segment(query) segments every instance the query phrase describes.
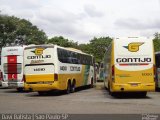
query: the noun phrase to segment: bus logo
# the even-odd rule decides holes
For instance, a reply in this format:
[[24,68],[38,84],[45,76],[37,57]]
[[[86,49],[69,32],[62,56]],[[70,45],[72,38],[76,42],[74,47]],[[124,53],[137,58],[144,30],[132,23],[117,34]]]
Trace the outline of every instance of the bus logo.
[[13,78],[11,79],[15,79],[15,77],[13,73],[11,77]]
[[131,42],[133,43],[129,43],[128,46],[122,46],[127,49],[129,49],[127,50],[131,52],[135,52],[139,51],[139,47],[143,44],[145,43],[142,42]]
[[31,51],[36,54],[34,55],[42,55],[43,53],[44,48],[36,48],[35,51]]

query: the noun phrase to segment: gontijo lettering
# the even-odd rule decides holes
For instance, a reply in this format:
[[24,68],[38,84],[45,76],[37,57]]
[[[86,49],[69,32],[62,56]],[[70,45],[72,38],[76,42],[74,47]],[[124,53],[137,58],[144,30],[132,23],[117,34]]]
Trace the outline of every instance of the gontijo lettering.
[[37,56],[27,56],[27,59],[44,59],[51,58],[51,55],[41,55]]
[[152,59],[150,58],[117,58],[116,61],[118,63],[124,62],[122,63],[126,62],[137,63],[141,63],[144,62],[142,63],[147,62],[151,62]]

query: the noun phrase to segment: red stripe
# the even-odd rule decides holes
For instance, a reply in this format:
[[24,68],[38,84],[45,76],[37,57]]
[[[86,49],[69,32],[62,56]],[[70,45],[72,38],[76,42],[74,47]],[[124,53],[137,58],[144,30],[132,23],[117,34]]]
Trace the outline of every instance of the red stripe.
[[140,63],[136,64],[137,63],[133,64],[118,64],[121,66],[139,66],[150,65],[147,63]]
[[121,66],[128,66],[130,64],[118,64]]
[[144,64],[139,64],[142,65],[150,65],[147,63],[142,63]]
[[[9,71],[15,71],[15,73],[17,73],[17,56],[13,55],[11,56],[7,56],[8,67],[8,73],[9,73]],[[13,74],[8,74],[8,79],[10,80],[13,79],[17,79],[17,74]]]

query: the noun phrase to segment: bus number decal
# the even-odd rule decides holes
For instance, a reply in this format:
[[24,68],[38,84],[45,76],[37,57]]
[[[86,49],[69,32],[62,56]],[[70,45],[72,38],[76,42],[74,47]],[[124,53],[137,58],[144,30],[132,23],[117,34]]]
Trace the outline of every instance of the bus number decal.
[[60,70],[63,71],[67,71],[67,66],[60,66]]
[[152,73],[142,73],[142,76],[152,76]]
[[34,71],[45,71],[45,68],[35,68]]
[[80,71],[80,67],[74,66],[70,66],[70,71]]

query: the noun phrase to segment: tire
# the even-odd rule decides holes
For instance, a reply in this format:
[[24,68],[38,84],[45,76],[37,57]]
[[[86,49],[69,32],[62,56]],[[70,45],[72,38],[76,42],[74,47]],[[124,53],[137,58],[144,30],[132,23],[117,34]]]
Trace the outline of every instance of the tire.
[[94,86],[93,79],[91,79],[90,89],[91,88],[95,87]]
[[143,97],[146,97],[147,93],[148,92],[142,92],[139,94]]
[[109,95],[111,93],[110,88],[110,84],[108,82],[108,89]]
[[44,91],[38,91],[38,94],[41,96],[46,95],[48,93]]
[[23,88],[17,88],[18,93],[19,92],[23,92]]
[[106,86],[104,81],[104,86],[105,90],[109,90],[108,89]]
[[68,83],[66,91],[66,94],[70,94],[71,92],[71,83],[69,81]]
[[71,86],[71,93],[74,93],[75,91],[76,86],[76,82],[74,80]]
[[108,82],[108,89],[109,95],[114,96],[115,96],[115,93],[113,92],[111,92],[110,84]]

